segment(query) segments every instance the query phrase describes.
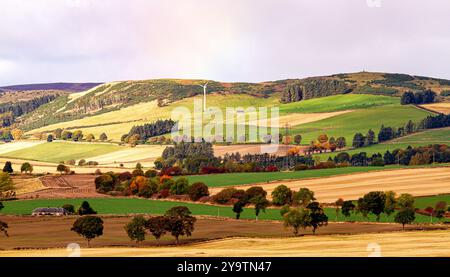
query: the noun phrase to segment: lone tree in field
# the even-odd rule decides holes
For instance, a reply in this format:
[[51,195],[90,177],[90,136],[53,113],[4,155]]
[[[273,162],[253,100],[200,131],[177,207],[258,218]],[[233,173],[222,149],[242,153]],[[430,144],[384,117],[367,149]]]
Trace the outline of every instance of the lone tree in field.
[[100,217],[94,216],[84,216],[79,218],[75,221],[71,230],[75,232],[86,239],[88,247],[90,247],[90,241],[95,238],[100,236],[103,235],[103,221]]
[[310,226],[311,226],[311,220],[310,213],[308,210],[300,208],[301,209],[291,209],[287,212],[284,215],[284,226],[287,227],[292,227],[294,235],[298,235],[299,231],[300,228],[305,229]]
[[14,172],[12,167],[12,163],[10,161],[6,161],[4,166],[3,168],[3,172],[5,172],[11,174]]
[[21,173],[25,172],[26,173],[30,173],[30,175],[33,171],[33,167],[30,163],[26,162],[22,164],[21,169]]
[[156,216],[149,219],[148,219],[146,223],[146,227],[150,232],[156,240],[158,240],[167,232],[168,226],[167,227],[168,223],[167,217],[163,216]]
[[126,224],[124,228],[129,238],[137,243],[138,243],[145,240],[145,229],[147,222],[143,216],[139,215],[140,216],[136,216],[127,224]]
[[325,213],[323,209],[318,202],[312,202],[306,207],[309,211],[310,216],[311,220],[310,219],[310,224],[313,229],[313,236],[315,233],[317,228],[328,224],[328,217]]
[[102,141],[106,141],[108,138],[106,134],[105,133],[101,133],[103,134],[100,134],[99,139]]
[[179,237],[184,235],[191,236],[194,230],[194,226],[196,221],[195,217],[191,216],[191,211],[187,207],[183,206],[177,206],[179,207],[174,207],[166,211],[165,215],[167,222],[166,229],[175,237],[177,245],[179,242]]
[[240,219],[240,215],[243,211],[244,210],[243,208],[245,205],[246,204],[241,201],[236,201],[238,202],[234,203],[232,211],[236,214],[236,219]]
[[97,214],[97,213],[90,205],[87,201],[83,201],[77,212],[78,212],[78,215],[84,215]]
[[397,223],[402,224],[402,228],[404,231],[405,225],[406,224],[411,224],[415,219],[415,210],[411,208],[405,208],[401,210],[395,215],[394,221]]

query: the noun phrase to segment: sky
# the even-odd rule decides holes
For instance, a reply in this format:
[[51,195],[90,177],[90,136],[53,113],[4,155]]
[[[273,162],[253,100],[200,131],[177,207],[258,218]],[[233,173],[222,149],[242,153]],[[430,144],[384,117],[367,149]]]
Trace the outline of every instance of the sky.
[[450,1],[445,0],[196,0],[0,0],[0,85],[54,82],[102,82],[162,78],[189,78],[252,82],[305,77],[349,72],[368,71],[402,73],[450,79]]

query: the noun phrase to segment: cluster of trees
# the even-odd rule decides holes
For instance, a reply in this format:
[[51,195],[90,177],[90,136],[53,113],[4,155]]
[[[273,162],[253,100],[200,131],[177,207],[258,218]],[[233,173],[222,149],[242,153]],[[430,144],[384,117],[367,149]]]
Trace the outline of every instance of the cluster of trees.
[[164,215],[151,217],[147,219],[143,215],[136,216],[124,227],[130,239],[137,243],[145,240],[146,232],[147,230],[157,241],[163,236],[168,233],[174,237],[177,245],[179,242],[179,236],[191,236],[194,230],[196,218],[191,215],[191,211],[185,206],[177,206],[166,211]]
[[337,149],[341,149],[345,147],[346,147],[346,139],[343,137],[338,137],[337,139],[333,137],[328,138],[327,134],[322,134],[318,136],[318,137],[315,141],[311,141],[306,153],[310,154],[318,152],[319,153],[326,152],[328,151],[333,152]]
[[414,92],[408,91],[402,94],[401,99],[401,103],[402,105],[415,104],[422,104],[433,103],[435,99],[436,95],[436,93],[430,90],[426,90],[424,91],[420,91]]
[[102,174],[95,179],[96,190],[101,193],[107,193],[115,195],[134,195],[146,198],[166,198],[170,196],[175,197],[175,196],[195,201],[201,200],[201,198],[209,196],[209,189],[203,182],[197,182],[190,184],[186,178],[182,177],[175,180],[171,177],[167,175],[163,175],[157,176],[157,172],[153,170],[148,170],[144,173],[142,169],[138,167],[132,173],[128,172],[116,173],[110,172]]
[[[47,142],[51,142],[55,139],[69,140],[74,141],[86,141],[90,142],[96,140],[95,136],[93,134],[89,134],[85,137],[82,131],[80,130],[73,131],[65,130],[59,128],[57,129],[47,136]],[[99,137],[100,142],[101,141],[107,141],[108,139],[106,133],[102,133]]]
[[26,113],[28,113],[36,109],[42,105],[50,102],[57,98],[60,95],[54,94],[50,94],[48,95],[44,95],[40,97],[29,100],[23,101],[4,103],[0,104],[0,115],[2,114],[5,116],[0,116],[1,120],[0,121],[0,127],[6,127],[11,126],[14,122],[16,118]]
[[413,147],[409,146],[404,149],[396,149],[392,151],[387,150],[384,154],[376,153],[368,156],[366,152],[362,152],[351,155],[345,152],[338,153],[332,160],[335,164],[349,164],[353,166],[366,166],[370,165],[375,166],[379,166],[395,164],[408,165],[420,165],[436,163],[445,163],[450,162],[450,147],[446,145],[435,144],[430,146]]
[[[378,131],[377,140],[379,142],[383,142],[407,135],[419,131],[428,129],[441,128],[450,126],[450,115],[439,114],[434,116],[429,116],[422,120],[418,123],[415,123],[410,120],[403,126],[398,128],[381,126],[379,133]],[[365,137],[362,133],[356,133],[354,136],[352,146],[355,148],[366,146],[376,143],[375,138],[375,133],[370,129]]]
[[83,201],[78,209],[75,209],[75,206],[71,204],[65,204],[61,207],[64,209],[70,214],[84,215],[90,215],[97,214],[97,212],[90,206],[89,202],[85,201]]
[[424,212],[428,214],[430,217],[430,223],[433,223],[433,217],[435,217],[439,220],[441,220],[446,217],[446,213],[449,212],[450,212],[450,208],[445,201],[440,201],[436,203],[434,208],[430,206],[426,207],[424,210]]
[[170,133],[176,124],[176,122],[170,119],[168,120],[158,120],[152,123],[142,125],[134,126],[131,129],[128,134],[124,134],[120,140],[127,143],[134,144],[142,143],[146,142],[149,138],[165,134]]
[[344,81],[340,80],[335,80],[319,78],[306,78],[308,79],[300,80],[296,81],[287,85],[285,89],[281,95],[281,102],[284,103],[295,102],[315,98],[348,93],[352,91],[352,89],[348,87]]

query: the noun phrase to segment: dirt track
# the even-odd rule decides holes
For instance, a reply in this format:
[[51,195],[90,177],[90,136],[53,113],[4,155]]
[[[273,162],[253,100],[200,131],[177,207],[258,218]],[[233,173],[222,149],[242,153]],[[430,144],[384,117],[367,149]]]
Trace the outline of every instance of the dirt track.
[[[319,202],[330,203],[335,201],[339,198],[350,200],[356,199],[368,192],[377,190],[382,191],[392,190],[398,194],[405,193],[409,193],[415,196],[423,196],[450,193],[450,167],[442,167],[440,168],[424,168],[408,169],[392,170],[364,173],[352,174],[332,177],[297,180],[278,181],[270,183],[254,184],[263,186],[268,192],[269,197],[274,188],[283,184],[294,190],[305,187],[314,191],[315,195]],[[224,188],[217,187],[209,189],[211,194],[215,194]],[[236,186],[236,188],[247,188],[252,185]]]

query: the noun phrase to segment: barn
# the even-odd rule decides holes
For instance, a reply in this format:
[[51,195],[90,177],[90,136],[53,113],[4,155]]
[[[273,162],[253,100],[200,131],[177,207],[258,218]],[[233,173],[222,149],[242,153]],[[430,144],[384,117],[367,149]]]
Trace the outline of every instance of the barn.
[[64,209],[62,208],[53,208],[49,207],[47,208],[37,208],[32,211],[32,215],[35,216],[43,216],[47,215],[58,216],[62,216],[70,214]]

